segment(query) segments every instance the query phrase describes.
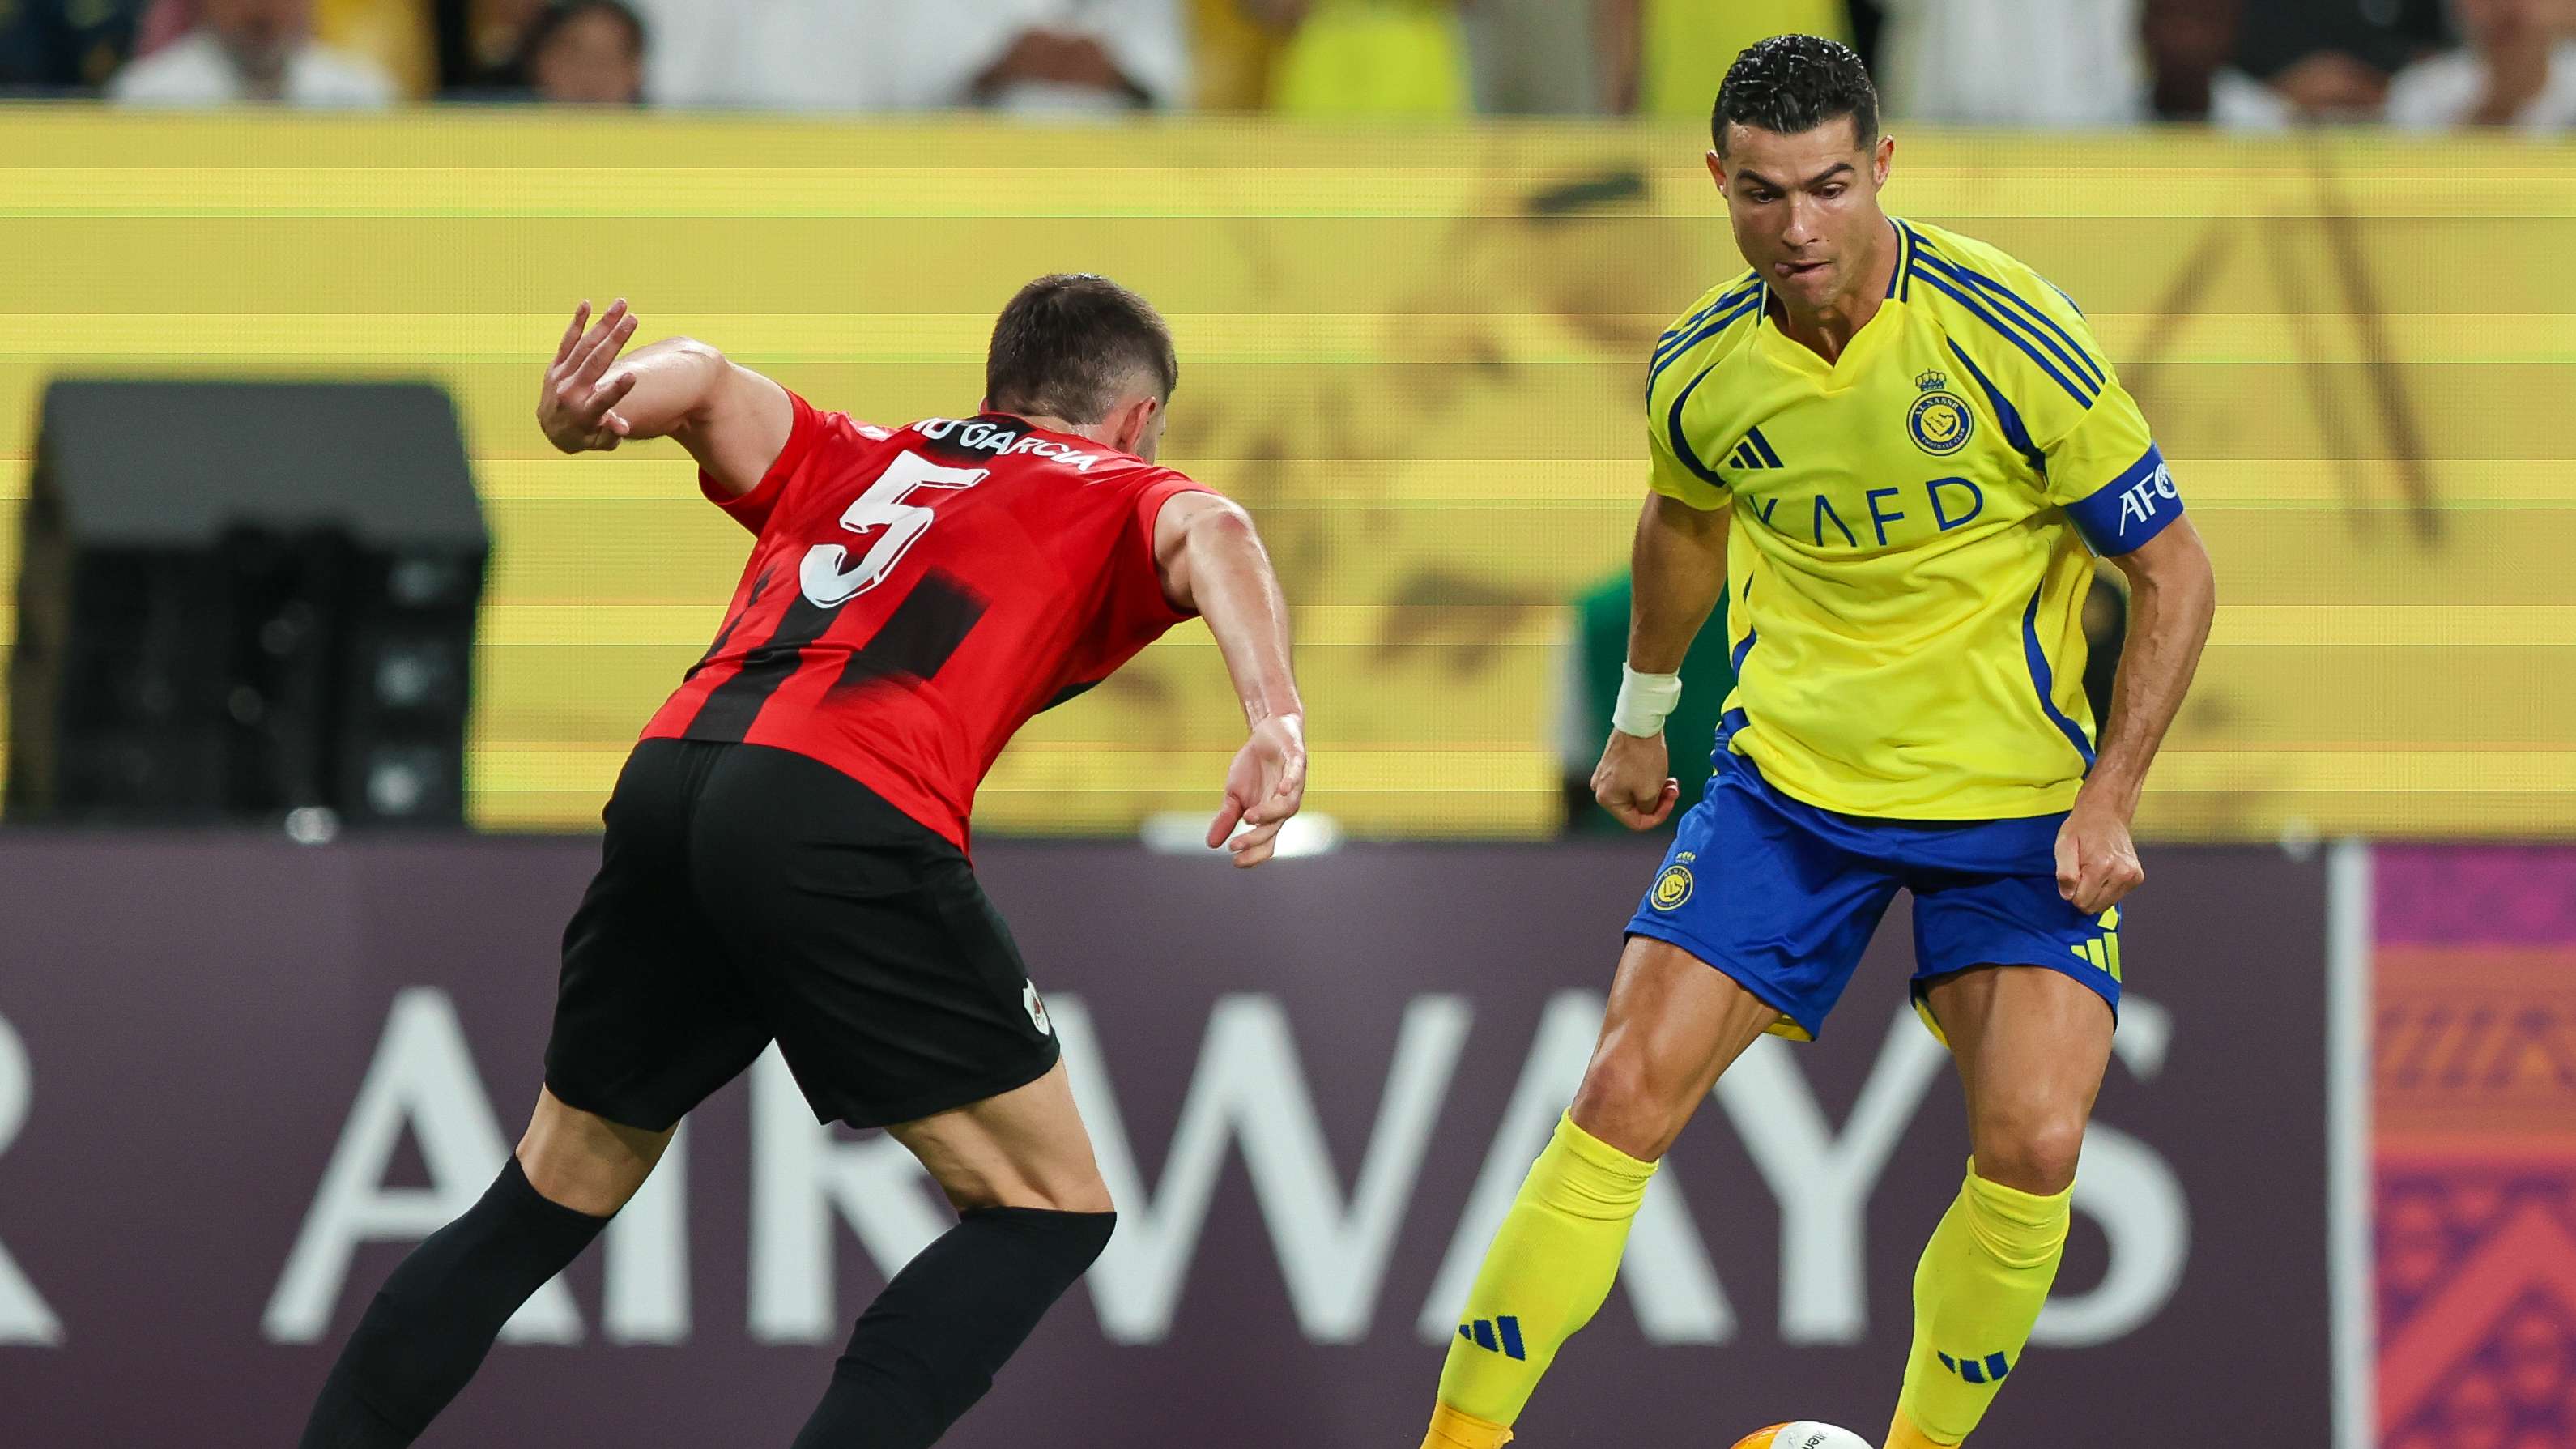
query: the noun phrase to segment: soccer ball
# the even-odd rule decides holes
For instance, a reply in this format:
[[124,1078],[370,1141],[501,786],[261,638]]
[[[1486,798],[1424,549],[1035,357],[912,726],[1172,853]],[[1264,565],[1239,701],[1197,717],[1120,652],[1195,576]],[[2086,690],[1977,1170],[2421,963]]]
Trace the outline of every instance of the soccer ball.
[[1732,1449],[1873,1449],[1869,1442],[1848,1430],[1814,1421],[1797,1421],[1760,1429],[1738,1441]]

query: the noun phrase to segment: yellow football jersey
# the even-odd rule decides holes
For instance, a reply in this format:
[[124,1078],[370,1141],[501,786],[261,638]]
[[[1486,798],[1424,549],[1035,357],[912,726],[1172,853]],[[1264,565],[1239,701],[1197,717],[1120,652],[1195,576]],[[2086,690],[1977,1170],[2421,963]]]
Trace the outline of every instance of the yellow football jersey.
[[1647,383],[1652,488],[1698,509],[1731,507],[1728,629],[1739,678],[1720,739],[1787,794],[1832,811],[1878,818],[1952,821],[2027,817],[2069,809],[2094,756],[2094,722],[2081,686],[2087,654],[2080,618],[2095,553],[2110,556],[2136,548],[2182,513],[2182,502],[2142,416],[2073,303],[2030,269],[1995,248],[1932,226],[1896,222],[1900,259],[1887,299],[1833,364],[1783,334],[1769,317],[1764,284],[1751,272],[1705,295],[1656,346]]

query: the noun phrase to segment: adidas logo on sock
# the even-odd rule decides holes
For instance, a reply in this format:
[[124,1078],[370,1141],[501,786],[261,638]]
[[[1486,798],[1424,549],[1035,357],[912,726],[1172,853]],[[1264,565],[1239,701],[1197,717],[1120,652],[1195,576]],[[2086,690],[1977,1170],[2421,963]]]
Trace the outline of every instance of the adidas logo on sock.
[[1526,1360],[1527,1356],[1517,1317],[1499,1316],[1493,1319],[1478,1319],[1459,1325],[1458,1336],[1485,1350],[1499,1352],[1514,1360]]
[[2002,1382],[2011,1370],[2005,1354],[1997,1352],[1985,1356],[1982,1361],[1974,1358],[1957,1359],[1946,1353],[1937,1353],[1942,1364],[1971,1385]]

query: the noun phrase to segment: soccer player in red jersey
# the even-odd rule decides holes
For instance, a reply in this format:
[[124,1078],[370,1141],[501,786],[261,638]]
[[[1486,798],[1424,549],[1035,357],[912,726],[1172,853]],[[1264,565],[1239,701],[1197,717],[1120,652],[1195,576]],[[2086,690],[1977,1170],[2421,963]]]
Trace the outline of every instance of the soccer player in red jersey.
[[819,1120],[885,1128],[916,1154],[961,1214],[958,1225],[906,1265],[863,1315],[796,1449],[907,1449],[936,1441],[1106,1244],[1115,1220],[1040,996],[965,855],[973,791],[1014,732],[1036,713],[1100,681],[1171,626],[1197,613],[1216,637],[1250,723],[1207,838],[1245,868],[1265,860],[1302,797],[1306,761],[1283,596],[1244,510],[1154,462],[1178,368],[1167,327],[1143,299],[1098,276],[1048,276],[1026,286],[997,319],[980,415],[886,428],[827,413],[697,341],[670,338],[619,358],[637,323],[621,300],[593,323],[578,309],[546,374],[539,423],[566,453],[669,435],[697,458],[704,493],[756,537],[716,640],[644,731],[606,808],[603,865],[568,927],[544,1089],[517,1152],[476,1206],[420,1244],[374,1299],[327,1380],[301,1443],[307,1449],[409,1445],[470,1378],[506,1320],[638,1191],[684,1114],[776,1041]]

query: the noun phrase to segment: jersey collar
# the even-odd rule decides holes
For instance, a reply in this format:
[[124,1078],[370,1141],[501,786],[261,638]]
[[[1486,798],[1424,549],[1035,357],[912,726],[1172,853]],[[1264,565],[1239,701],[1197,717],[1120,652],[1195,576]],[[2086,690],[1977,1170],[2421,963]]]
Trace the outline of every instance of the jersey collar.
[[1760,343],[1775,364],[1819,380],[1834,389],[1850,386],[1865,371],[1870,357],[1903,325],[1892,316],[1907,300],[1915,242],[1911,229],[1893,217],[1889,219],[1897,249],[1897,262],[1883,303],[1853,336],[1838,360],[1830,363],[1803,344],[1788,336],[1769,313],[1766,296],[1758,334]]

